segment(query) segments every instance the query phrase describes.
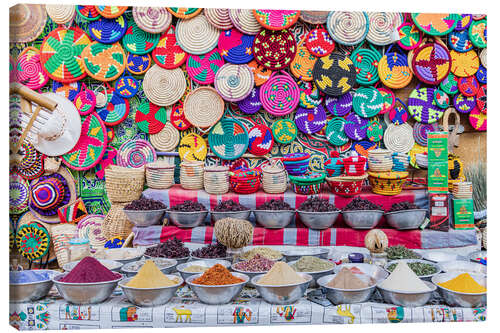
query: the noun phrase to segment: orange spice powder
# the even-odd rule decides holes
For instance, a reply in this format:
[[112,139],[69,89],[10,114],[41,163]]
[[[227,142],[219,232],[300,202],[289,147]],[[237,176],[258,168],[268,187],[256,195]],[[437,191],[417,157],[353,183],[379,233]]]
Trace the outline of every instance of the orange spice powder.
[[239,283],[245,281],[239,278],[232,275],[229,270],[220,264],[217,264],[212,267],[206,271],[205,271],[203,275],[198,278],[191,281],[196,284],[207,285],[223,285],[234,284]]

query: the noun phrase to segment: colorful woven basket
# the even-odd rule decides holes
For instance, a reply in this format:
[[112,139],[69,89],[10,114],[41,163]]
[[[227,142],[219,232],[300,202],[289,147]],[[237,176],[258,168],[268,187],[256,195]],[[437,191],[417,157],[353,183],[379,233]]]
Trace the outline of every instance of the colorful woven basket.
[[186,52],[190,54],[199,55],[207,53],[217,46],[220,31],[211,25],[203,14],[201,14],[189,20],[182,20],[178,22],[175,31],[177,43]]
[[321,192],[322,186],[326,177],[325,173],[312,172],[308,174],[300,176],[289,176],[293,191],[298,194],[307,195],[319,194]]
[[194,17],[200,14],[202,10],[202,8],[196,8],[176,7],[167,7],[167,10],[173,15],[178,18],[183,19],[189,19]]
[[253,49],[254,57],[259,64],[271,70],[281,70],[289,66],[294,58],[297,51],[297,44],[294,35],[288,30],[275,31],[271,30],[262,29],[258,35],[254,38]]
[[408,172],[368,172],[368,177],[370,184],[372,187],[372,192],[377,194],[386,195],[396,195],[401,193],[404,184],[408,176]]
[[104,44],[97,42],[92,42],[82,51],[82,58],[84,62],[85,71],[86,71],[88,75],[97,80],[106,82],[115,80],[124,72],[126,64],[125,63],[125,52],[119,43],[111,44]]
[[476,73],[476,77],[481,84],[486,84],[487,82],[487,70],[484,66],[480,65],[478,70]]
[[180,142],[178,152],[179,150],[179,156],[181,160],[196,161],[204,161],[207,153],[207,144],[205,140],[200,136],[194,133],[190,133],[182,138]]
[[252,71],[254,75],[254,81],[256,86],[260,86],[264,84],[271,77],[272,71],[261,65],[260,65],[255,59],[248,63],[249,67]]
[[408,60],[406,55],[401,51],[400,52],[396,51],[391,52],[392,45],[380,60],[378,66],[378,72],[380,79],[384,85],[390,88],[396,89],[400,89],[405,87],[411,82],[413,75],[411,70],[408,64]]
[[345,129],[346,119],[339,117],[335,117],[328,122],[325,133],[327,140],[333,145],[338,146],[342,146],[347,143],[349,139],[345,133]]
[[9,177],[9,214],[20,214],[28,210],[29,194],[29,183],[24,179],[17,173],[11,173]]
[[457,23],[456,28],[455,26],[455,31],[460,31],[467,30],[468,26],[469,27],[473,20],[473,15],[471,14],[460,14],[461,18]]
[[378,64],[382,56],[379,51],[370,45],[370,49],[358,47],[351,55],[350,58],[353,62],[356,70],[356,82],[362,85],[372,85],[379,81],[378,68]]
[[312,71],[315,63],[317,59],[314,55],[311,54],[305,46],[299,46],[296,54],[290,65],[290,70],[293,75],[298,79],[305,81],[312,81],[313,79]]
[[354,113],[350,113],[346,118],[345,131],[346,134],[350,139],[358,141],[366,138],[366,130],[370,123],[368,119],[360,117],[360,116]]
[[262,107],[262,103],[260,101],[260,88],[258,87],[254,87],[246,98],[242,100],[237,102],[239,109],[246,114],[254,114],[259,111]]
[[327,18],[326,27],[331,37],[338,43],[344,45],[356,45],[364,41],[369,29],[369,22],[367,14],[364,12],[354,12],[332,11]]
[[349,176],[361,176],[365,174],[365,171],[367,162],[367,158],[363,156],[352,156],[344,158],[343,157],[343,161],[345,172],[345,174]]
[[73,102],[80,115],[87,115],[91,113],[95,110],[96,102],[96,98],[95,94],[92,90],[85,88],[77,94]]
[[128,21],[128,27],[123,37],[122,42],[124,48],[131,53],[139,55],[147,54],[148,53],[155,49],[159,42],[161,36],[158,34],[153,34],[145,31],[139,28],[134,20],[130,18]]
[[228,118],[224,118],[212,128],[208,136],[208,142],[211,149],[219,158],[226,160],[233,160],[242,156],[248,147],[249,141],[249,135],[244,125],[239,120]]
[[383,105],[383,99],[381,94],[376,88],[372,87],[361,87],[356,90],[353,96],[353,108],[355,113],[362,117],[367,118],[376,116],[382,109]]
[[295,122],[299,130],[307,134],[313,134],[318,132],[322,130],[325,126],[327,121],[326,116],[326,112],[323,106],[320,105],[312,109],[308,109],[300,107],[297,110],[295,116]]
[[75,6],[73,5],[65,5],[61,4],[53,5],[48,4],[44,6],[48,15],[53,22],[59,25],[71,24],[74,19],[76,15]]
[[229,13],[229,9],[225,8],[205,8],[203,12],[210,24],[219,29],[224,30],[229,30],[234,26],[230,18]]
[[475,108],[470,112],[469,117],[469,122],[473,128],[477,130],[478,131],[486,131],[487,129],[487,115],[481,112],[478,108]]
[[259,156],[265,155],[271,151],[274,143],[273,134],[271,130],[267,125],[257,124],[250,129],[248,133],[249,142],[248,143],[248,150],[251,154]]
[[122,122],[128,116],[130,109],[130,105],[128,100],[123,98],[113,89],[107,89],[107,105],[101,108],[97,108],[96,111],[97,115],[102,119],[105,125],[113,126],[118,124]]
[[339,97],[330,97],[332,96],[327,97],[325,101],[325,105],[328,111],[334,116],[343,116],[347,114],[351,111],[352,107],[353,95],[349,92],[344,94]]
[[299,102],[299,88],[296,82],[287,74],[283,72],[282,74],[273,73],[271,77],[260,89],[260,100],[265,110],[271,114],[277,116],[281,116],[286,115],[294,111]]
[[254,35],[258,34],[262,27],[253,14],[253,11],[250,9],[229,9],[229,15],[230,19],[234,26],[240,31],[245,34]]
[[238,65],[229,63],[222,66],[217,72],[215,76],[214,86],[218,94],[226,101],[235,102],[241,101],[249,95],[254,85],[254,76],[249,67],[245,64]]
[[117,160],[117,165],[120,166],[130,168],[140,168],[149,163],[156,161],[157,156],[155,151],[152,145],[146,140],[139,139],[137,140],[128,140],[122,145],[118,151]]
[[384,114],[388,112],[394,107],[396,99],[394,92],[392,90],[384,88],[378,88],[378,90],[382,96],[383,100],[383,106],[381,112],[380,110],[380,114]]
[[88,28],[90,36],[95,40],[102,43],[111,44],[116,42],[120,40],[124,35],[127,29],[128,25],[127,20],[123,16],[119,16],[119,17],[111,19],[105,18],[101,18],[94,21],[90,23]]
[[186,65],[186,69],[188,74],[191,79],[200,84],[210,84],[214,82],[217,71],[224,65],[224,61],[217,48],[216,48],[206,54],[200,55],[189,55]]
[[330,188],[332,193],[345,197],[351,197],[361,193],[365,179],[367,178],[367,173],[359,176],[345,176],[343,175],[335,177],[329,177],[325,179]]
[[92,5],[76,5],[76,13],[83,19],[87,21],[93,21],[98,20],[101,16],[94,6]]
[[475,96],[479,90],[479,83],[475,76],[470,76],[468,77],[462,77],[458,79],[458,88],[459,90],[463,95],[468,97]]
[[476,98],[473,96],[468,97],[464,95],[460,93],[454,96],[453,104],[456,110],[461,113],[469,113],[474,109],[476,108]]
[[389,119],[392,123],[396,125],[400,125],[407,122],[407,121],[409,117],[408,111],[408,107],[398,98],[395,99],[399,102],[399,105],[396,105],[389,111],[388,115]]
[[330,36],[327,30],[323,28],[315,28],[309,32],[305,41],[305,45],[311,54],[317,57],[321,57],[326,56],[333,52],[335,48],[335,42]]
[[387,148],[394,152],[407,153],[411,150],[415,142],[413,136],[413,128],[409,124],[405,123],[400,125],[389,124],[384,134],[384,143]]
[[397,29],[399,39],[397,42],[399,46],[405,50],[411,50],[417,48],[421,43],[423,38],[422,33],[415,24],[411,23],[402,23]]
[[430,124],[425,124],[418,122],[416,122],[413,127],[413,135],[416,143],[424,147],[427,147],[427,141],[428,133],[438,131],[439,129],[436,123]]
[[95,6],[97,12],[101,15],[106,18],[115,18],[125,13],[125,12],[128,8],[128,6]]
[[390,44],[394,42],[394,33],[395,29],[399,27],[403,22],[403,17],[401,13],[389,12],[366,12],[369,24],[368,32],[366,36],[366,40],[375,45],[384,46]]
[[460,14],[422,13],[412,13],[411,16],[413,21],[417,27],[425,33],[431,35],[438,36],[442,36],[447,34],[453,30],[456,27],[457,23],[461,18]]
[[329,55],[318,59],[318,60],[315,64],[313,71],[314,82],[321,91],[328,95],[335,96],[339,96],[344,94],[351,90],[355,83],[356,75],[356,70],[354,65],[347,55],[333,53]]
[[155,34],[161,33],[165,31],[170,27],[172,20],[172,14],[167,11],[165,7],[138,7],[134,6],[132,10],[133,17],[139,28],[147,32]]
[[67,28],[59,27],[49,33],[45,38],[40,49],[40,60],[43,67],[49,76],[54,80],[64,83],[74,82],[84,78],[87,74],[85,70],[82,57],[82,53],[85,47],[91,43],[91,41],[84,31],[76,27]]
[[374,142],[378,142],[382,140],[383,138],[384,130],[382,124],[377,120],[371,120],[367,129],[367,137],[369,141]]
[[242,34],[241,32],[236,29],[228,29],[230,30],[221,31],[218,41],[218,47],[221,54],[225,61],[236,64],[244,64],[250,62],[253,58],[253,44],[255,36]]
[[445,79],[441,82],[439,86],[442,91],[449,95],[454,95],[459,92],[458,91],[458,80],[456,76],[451,72],[450,72]]
[[299,81],[299,87],[300,93],[299,102],[300,106],[307,109],[311,109],[317,107],[322,103],[323,99],[323,94],[317,88],[314,83],[305,81]]
[[476,101],[477,107],[479,110],[481,112],[485,114],[487,113],[487,86],[486,84],[481,86],[476,96]]
[[294,141],[297,135],[298,130],[295,124],[292,120],[288,119],[279,119],[273,123],[272,127],[272,131],[274,139],[278,142],[282,144],[288,144]]
[[186,118],[184,114],[184,109],[183,102],[179,101],[172,106],[172,108],[170,116],[170,121],[175,128],[182,131],[187,129],[192,126]]
[[459,77],[467,77],[473,75],[478,71],[479,67],[479,59],[477,53],[473,50],[463,53],[457,52],[453,50],[450,52],[451,60],[452,58],[451,71],[452,73]]
[[41,224],[35,221],[20,226],[16,234],[16,247],[18,250],[20,255],[29,260],[32,261],[40,259],[48,253],[51,240],[48,230]]
[[466,52],[471,50],[474,46],[470,40],[469,38],[468,31],[465,30],[461,31],[456,31],[456,30],[449,33],[448,38],[448,43],[452,49],[458,52]]
[[436,85],[446,78],[451,68],[451,56],[445,45],[435,42],[437,43],[428,43],[420,46],[414,50],[412,61],[412,66],[413,72],[419,80],[427,84]]
[[410,114],[417,122],[428,123],[428,124],[436,122],[443,116],[444,110],[438,106],[434,98],[435,88],[427,88],[415,88],[410,94],[408,98],[408,111]]
[[149,69],[144,77],[143,84],[144,95],[153,103],[160,106],[169,106],[180,100],[186,91],[187,85],[183,72],[179,67],[171,70],[164,69],[156,64]]
[[[140,75],[144,74],[148,71],[151,66],[152,62],[151,56],[150,54],[142,55],[138,55],[131,53],[129,53],[127,57],[127,61],[126,68],[129,73],[136,75]],[[156,47],[155,50],[157,49]]]
[[23,178],[27,180],[31,180],[40,177],[44,172],[44,160],[41,153],[37,151],[33,145],[27,141],[24,141],[19,148],[18,153],[17,153],[21,158],[17,161],[15,169],[19,175]]
[[116,91],[121,97],[126,98],[132,98],[138,93],[140,85],[137,79],[130,75],[123,75],[115,81],[115,85],[114,87]]
[[149,102],[145,101],[140,104],[137,108],[135,115],[135,121],[139,129],[146,133],[153,134],[160,132],[164,128],[167,121],[167,111],[165,107],[161,107]]
[[300,11],[286,10],[257,9],[253,9],[253,14],[258,22],[265,28],[271,30],[281,30],[286,29],[290,27],[295,24],[300,16]]
[[258,191],[260,187],[260,182],[261,170],[246,170],[234,171],[230,172],[230,176],[229,181],[230,181],[231,189],[236,193],[245,194],[249,194],[254,193]]
[[81,135],[75,147],[70,151],[62,156],[62,162],[67,166],[72,169],[80,171],[90,169],[97,165],[104,154],[107,143],[107,136],[105,124],[96,113],[92,113],[85,118],[82,124]]
[[476,20],[474,21],[470,24],[468,32],[469,32],[469,37],[473,45],[479,48],[485,48],[487,45],[487,23],[486,19],[482,19],[484,20]]
[[214,88],[208,86],[204,86],[196,89],[189,93],[186,98],[183,105],[184,116],[189,123],[196,127],[207,128],[217,123],[221,118],[224,113],[224,102],[220,96]]
[[188,55],[180,46],[177,42],[175,31],[173,25],[169,29],[162,34],[158,43],[157,47],[155,47],[152,53],[152,57],[156,64],[163,68],[168,69],[173,69],[178,67],[182,65],[187,59]]
[[36,40],[44,30],[47,19],[47,14],[44,5],[26,4],[19,4],[9,8],[9,41],[13,43],[24,43]]
[[36,90],[44,86],[48,82],[49,78],[47,74],[43,69],[40,60],[40,51],[33,47],[28,47],[22,51],[18,58],[16,68],[16,81],[34,90]]

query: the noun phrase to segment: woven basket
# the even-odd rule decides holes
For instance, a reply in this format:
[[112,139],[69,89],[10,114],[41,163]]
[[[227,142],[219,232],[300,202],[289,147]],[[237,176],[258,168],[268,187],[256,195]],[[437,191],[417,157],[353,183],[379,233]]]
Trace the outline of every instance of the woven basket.
[[160,151],[165,152],[172,151],[176,148],[179,143],[180,137],[179,131],[169,122],[167,122],[163,129],[159,132],[155,134],[150,134],[150,141],[154,148]]
[[186,97],[183,110],[187,121],[196,127],[205,128],[209,127],[217,123],[224,113],[224,102],[220,95],[217,92],[217,91],[209,86],[202,86],[190,92]]
[[251,92],[254,85],[254,75],[249,66],[245,64],[240,65],[227,63],[218,70],[215,76],[214,86],[219,95],[225,100],[231,102],[236,102],[245,99]]
[[229,9],[229,16],[231,21],[236,28],[240,31],[245,34],[252,35],[258,34],[262,27],[253,14],[253,11],[250,9]]
[[326,180],[331,189],[332,193],[342,196],[347,197],[351,197],[361,193],[363,186],[364,181],[367,177],[367,173],[359,176],[345,176],[331,177],[327,177]]
[[384,143],[386,147],[394,152],[398,152],[407,153],[411,150],[415,142],[413,136],[413,128],[409,124],[405,123],[404,124],[398,125],[390,124],[387,128],[384,134]]
[[208,166],[204,168],[204,175],[203,175],[205,191],[210,194],[220,195],[229,192],[229,167],[225,166]]
[[165,69],[157,65],[153,65],[145,74],[143,82],[143,87],[144,93],[149,100],[153,103],[160,106],[168,106],[173,104],[179,100],[183,96],[187,86],[183,71],[179,68],[173,69],[171,70]]
[[366,38],[369,42],[375,45],[383,46],[395,42],[394,37],[394,32],[403,22],[403,17],[400,13],[392,12],[368,12],[367,15],[369,23],[369,27],[368,32]]
[[59,268],[70,261],[69,254],[69,240],[78,236],[77,226],[73,224],[67,223],[55,225],[50,231]]
[[408,172],[384,172],[380,173],[376,172],[368,172],[369,180],[370,184],[372,187],[372,192],[377,194],[386,195],[396,195],[402,192],[403,185],[408,177]]
[[164,32],[170,27],[172,20],[172,14],[167,11],[165,7],[137,7],[133,6],[132,12],[134,19],[139,28],[147,32],[155,34]]
[[174,177],[175,165],[169,163],[164,161],[157,161],[152,163],[148,163],[146,166],[146,182],[148,187],[156,189],[167,189],[171,187],[174,183]]
[[203,12],[210,24],[219,29],[228,30],[232,28],[233,24],[230,18],[229,13],[229,9],[219,8],[205,8]]
[[180,168],[180,181],[181,185],[184,189],[188,189],[193,190],[203,189],[204,183],[204,162],[200,161],[188,161],[186,160],[181,163]]
[[402,171],[406,171],[409,165],[410,158],[408,154],[404,153],[394,153],[392,154],[392,158],[393,164],[392,171],[396,171],[400,172]]
[[103,235],[106,239],[119,238],[126,238],[132,231],[134,224],[129,221],[123,210],[126,204],[127,203],[114,203],[111,207],[106,216],[102,225],[102,231]]
[[195,17],[187,20],[181,20],[177,22],[175,34],[177,42],[184,51],[190,54],[199,55],[207,53],[212,50],[217,46],[220,31],[209,23],[208,19],[202,14],[200,14]]
[[369,22],[367,14],[364,12],[353,12],[331,11],[328,17],[326,24],[328,31],[333,39],[338,43],[344,45],[357,45],[365,39],[369,29]]
[[62,25],[72,22],[75,17],[76,13],[75,6],[73,5],[61,5],[63,4],[51,5],[47,4],[45,7],[48,15],[51,19],[53,21],[57,24]]
[[129,202],[140,198],[144,185],[144,168],[127,168],[114,165],[110,165],[105,171],[106,180],[105,185],[108,198],[112,203]]
[[281,160],[276,160],[276,159],[267,165],[262,166],[262,184],[263,190],[267,193],[273,194],[284,193],[287,189],[288,185],[288,175]]
[[380,149],[376,149],[368,152],[368,166],[370,171],[379,172],[387,172],[392,170],[393,164],[393,160],[391,151],[387,150]]

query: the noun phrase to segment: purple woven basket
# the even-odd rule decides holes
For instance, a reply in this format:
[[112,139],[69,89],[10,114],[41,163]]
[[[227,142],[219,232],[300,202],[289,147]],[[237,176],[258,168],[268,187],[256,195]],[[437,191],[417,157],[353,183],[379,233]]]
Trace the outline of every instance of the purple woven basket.
[[366,136],[367,127],[369,126],[370,120],[366,118],[363,118],[354,113],[350,113],[346,119],[346,123],[344,129],[347,136],[353,140],[359,141],[364,139]]
[[455,108],[458,112],[466,114],[471,112],[476,106],[476,97],[474,96],[467,97],[460,93],[454,96],[453,104]]
[[326,124],[326,112],[323,106],[320,105],[312,109],[301,108],[303,107],[298,108],[295,117],[295,122],[298,128],[303,132],[307,134],[312,134],[320,131]]
[[347,114],[351,111],[352,107],[353,98],[352,93],[348,92],[343,95],[338,97],[329,96],[325,99],[325,105],[327,109],[332,115],[337,116],[343,116]]
[[240,110],[246,114],[253,114],[257,112],[262,108],[262,104],[260,101],[260,87],[254,87],[248,96],[244,99],[238,102],[237,104],[240,109]]
[[422,146],[426,147],[427,145],[428,132],[434,131],[438,131],[439,129],[436,123],[428,124],[421,123],[417,121],[414,125],[413,130],[413,135],[416,142],[417,143]]

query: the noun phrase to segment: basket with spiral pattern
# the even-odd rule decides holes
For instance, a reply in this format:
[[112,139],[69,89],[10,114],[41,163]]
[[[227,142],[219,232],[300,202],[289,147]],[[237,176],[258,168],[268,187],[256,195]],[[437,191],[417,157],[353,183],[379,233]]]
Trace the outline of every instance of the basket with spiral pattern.
[[180,184],[184,189],[193,190],[203,189],[204,183],[204,161],[193,161],[185,160],[181,162],[180,169]]
[[295,124],[295,122],[289,119],[279,119],[273,123],[272,127],[272,131],[274,139],[278,142],[283,144],[287,144],[293,142],[297,135],[298,130]]
[[205,140],[199,135],[194,133],[190,133],[182,138],[179,144],[179,156],[181,160],[196,161],[204,161],[207,154],[207,144]]
[[436,42],[434,43],[428,43],[420,46],[413,51],[413,54],[411,66],[414,73],[420,81],[432,85],[436,85],[446,78],[451,68],[451,58],[450,53],[444,44]]
[[177,22],[175,33],[177,42],[184,51],[190,54],[199,55],[207,53],[217,46],[219,35],[219,30],[210,24],[205,15],[201,14],[189,20],[181,20]]
[[287,74],[284,72],[280,74],[273,73],[271,77],[260,89],[260,100],[265,110],[271,114],[277,116],[282,116],[293,112],[299,103],[299,88],[296,82]]
[[384,85],[390,88],[396,89],[400,89],[405,87],[409,84],[412,79],[413,75],[409,66],[407,56],[401,51],[395,50],[391,52],[392,44],[387,51],[382,57],[379,62],[378,67],[378,72],[380,79]]
[[130,139],[121,145],[117,157],[117,163],[119,166],[133,168],[140,168],[147,164],[155,161],[157,157],[154,149],[151,144],[147,141],[142,139]]
[[356,77],[356,70],[354,64],[348,56],[340,53],[332,53],[328,55],[318,59],[315,64],[313,70],[313,76],[315,85],[324,93],[331,96],[340,96],[346,93],[352,89],[355,83]]
[[350,57],[354,64],[356,71],[356,82],[362,85],[372,85],[379,81],[378,68],[378,64],[382,56],[379,51],[370,45],[370,48],[362,48],[358,47],[351,55]]
[[100,18],[94,21],[89,24],[89,33],[92,38],[97,41],[101,43],[110,44],[117,42],[122,38],[126,31],[128,26],[128,22],[123,16],[119,16],[119,17],[111,19],[105,18]]
[[224,113],[224,102],[215,89],[209,86],[202,86],[192,91],[187,95],[183,105],[183,110],[184,116],[189,123],[196,127],[207,128],[217,123]]
[[128,21],[128,27],[122,39],[123,47],[131,53],[139,55],[143,55],[148,53],[155,49],[159,42],[160,38],[160,34],[153,34],[143,30],[139,28],[135,20],[134,21],[131,17]]
[[167,11],[165,7],[138,7],[134,6],[132,10],[133,17],[139,28],[147,32],[155,34],[161,33],[168,29],[172,21],[172,14]]
[[174,177],[175,165],[171,164],[167,162],[158,160],[158,161],[146,164],[145,170],[146,178],[146,183],[149,188],[160,189],[167,189],[171,187],[174,183]]
[[254,38],[253,49],[254,57],[259,64],[271,70],[281,70],[289,66],[294,58],[297,51],[297,44],[294,36],[291,31],[287,30],[276,31],[270,30],[262,29],[258,35]]
[[125,52],[119,43],[111,44],[105,44],[97,42],[92,42],[82,51],[82,57],[85,69],[88,75],[99,81],[112,81],[118,78],[122,74],[125,69]]
[[248,147],[249,138],[248,131],[242,123],[235,119],[228,118],[224,118],[214,126],[209,133],[208,140],[211,149],[219,158],[227,160],[233,160],[241,157]]
[[369,27],[368,32],[366,36],[367,41],[375,45],[382,46],[390,44],[394,42],[394,38],[393,36],[394,32],[403,22],[403,17],[401,13],[381,12],[367,12],[367,15],[369,23]]
[[111,202],[129,202],[137,199],[141,196],[144,186],[144,168],[128,168],[115,165],[110,165],[105,171],[106,182],[105,183],[106,192],[108,197]]
[[356,45],[364,40],[369,30],[369,22],[367,14],[364,12],[353,12],[331,11],[327,19],[326,25],[331,37],[338,43],[344,45]]
[[408,172],[368,172],[368,177],[370,184],[372,187],[372,192],[377,194],[386,195],[396,195],[401,193],[404,184],[408,176]]

